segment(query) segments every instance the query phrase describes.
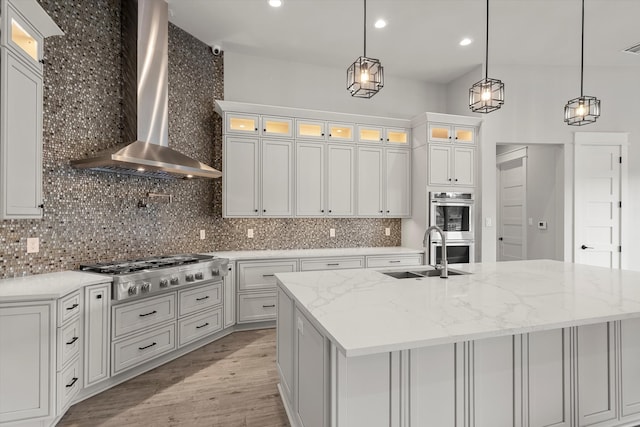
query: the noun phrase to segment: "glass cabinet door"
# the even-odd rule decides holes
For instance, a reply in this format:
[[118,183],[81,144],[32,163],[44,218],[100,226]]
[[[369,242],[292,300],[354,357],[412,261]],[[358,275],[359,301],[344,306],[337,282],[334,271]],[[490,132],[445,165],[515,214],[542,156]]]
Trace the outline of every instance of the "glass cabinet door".
[[309,120],[300,119],[296,121],[296,137],[302,139],[321,140],[325,140],[325,122]]
[[429,140],[432,142],[451,142],[451,126],[447,125],[429,124],[428,131],[429,129]]
[[275,117],[262,116],[262,136],[275,136],[291,138],[293,133],[292,126],[292,119]]
[[36,67],[38,70],[42,70],[42,64],[39,62],[42,57],[43,41],[43,37],[26,21],[13,9],[11,5],[8,5],[7,14],[8,31],[7,38],[7,43],[11,50],[21,57],[31,65]]
[[386,128],[386,142],[393,144],[405,145],[409,145],[409,132],[407,129],[395,128]]
[[455,142],[468,143],[474,144],[474,127],[469,127],[455,126]]
[[353,125],[333,123],[329,123],[329,132],[328,139],[334,141],[354,141],[354,129]]
[[258,134],[259,129],[258,127],[259,119],[258,115],[254,115],[230,113],[226,113],[226,133],[250,134],[254,135]]
[[382,128],[373,126],[358,126],[358,142],[373,143],[379,143],[383,141],[383,133]]

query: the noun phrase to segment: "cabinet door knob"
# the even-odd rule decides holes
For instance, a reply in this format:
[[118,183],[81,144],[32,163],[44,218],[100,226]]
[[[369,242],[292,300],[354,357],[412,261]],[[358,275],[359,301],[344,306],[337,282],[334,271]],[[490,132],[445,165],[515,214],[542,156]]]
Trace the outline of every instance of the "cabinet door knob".
[[[263,129],[263,132],[267,132],[267,129]],[[256,130],[257,130],[257,129],[256,128]]]
[[321,136],[324,137],[325,135],[325,133],[321,133]]
[[330,213],[333,211],[331,210],[327,211]]
[[455,181],[458,182],[458,179],[456,177]]
[[448,181],[452,181],[452,179],[450,178],[448,178]]
[[263,209],[263,212],[266,212],[266,209]]
[[390,210],[385,211],[388,213],[390,213]]
[[386,141],[389,142],[389,138],[388,137]]
[[455,139],[458,140],[458,137],[456,135]]
[[378,211],[381,213],[383,213],[383,210]]
[[333,134],[329,134],[329,137],[333,136],[331,135]]
[[102,295],[100,294],[96,296],[96,299],[102,299]]
[[258,128],[254,128],[255,131],[258,131]]
[[253,210],[256,212],[258,212],[258,209]]
[[383,138],[380,138],[380,141],[383,141]]
[[325,212],[323,208],[321,211],[323,214]]

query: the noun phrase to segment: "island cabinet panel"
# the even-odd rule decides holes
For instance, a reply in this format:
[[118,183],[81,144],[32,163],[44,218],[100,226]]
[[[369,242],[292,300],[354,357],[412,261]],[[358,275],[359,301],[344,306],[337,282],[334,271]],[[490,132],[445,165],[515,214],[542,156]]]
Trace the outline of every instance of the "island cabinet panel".
[[621,381],[621,417],[628,417],[634,415],[636,419],[640,413],[640,318],[620,321],[621,352],[620,359],[621,373],[620,377]]
[[515,353],[519,347],[520,336],[508,336],[474,341],[469,344],[471,373],[469,380],[471,409],[469,414],[471,427],[514,427],[521,426],[520,414],[521,410],[521,396],[517,395],[520,388],[520,380],[516,365],[519,355]]
[[410,350],[409,363],[410,426],[425,426],[429,425],[454,427],[462,427],[464,414],[463,344],[451,344]]
[[277,364],[280,377],[280,386],[285,396],[291,406],[293,402],[292,395],[292,388],[294,377],[293,351],[294,337],[294,302],[282,289],[278,288],[278,298],[277,325],[276,329],[277,337]]
[[578,424],[580,426],[601,426],[616,425],[617,414],[616,395],[617,384],[616,377],[614,323],[602,323],[577,327],[577,337],[576,348]]
[[299,427],[324,427],[328,425],[328,386],[329,382],[326,376],[329,358],[328,349],[324,338],[299,310],[296,310],[295,315],[296,322],[295,347],[296,358],[297,362],[295,366],[295,414]]
[[571,404],[570,363],[570,342],[568,329],[557,329],[553,330],[531,333],[523,336],[523,388],[524,392],[523,401],[525,418],[528,422],[528,427],[569,427],[571,423]]

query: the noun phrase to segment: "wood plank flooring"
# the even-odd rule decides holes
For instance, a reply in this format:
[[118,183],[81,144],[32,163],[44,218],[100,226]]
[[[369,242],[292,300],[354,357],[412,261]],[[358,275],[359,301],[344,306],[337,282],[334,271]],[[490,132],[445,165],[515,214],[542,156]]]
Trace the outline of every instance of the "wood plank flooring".
[[72,406],[57,427],[166,426],[241,427],[284,427],[289,425],[276,385],[278,381],[276,365],[275,329],[237,332],[73,406]]

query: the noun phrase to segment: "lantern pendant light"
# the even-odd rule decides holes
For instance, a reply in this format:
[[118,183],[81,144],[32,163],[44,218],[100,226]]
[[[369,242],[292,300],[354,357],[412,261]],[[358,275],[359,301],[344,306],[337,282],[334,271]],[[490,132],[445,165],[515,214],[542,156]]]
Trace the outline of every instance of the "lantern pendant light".
[[486,1],[486,35],[485,68],[485,78],[475,83],[469,90],[469,107],[473,112],[482,113],[488,113],[500,109],[504,102],[504,83],[497,79],[488,78],[488,57],[489,35],[489,0]]
[[366,56],[366,0],[364,0],[364,54],[355,60],[356,61],[347,68],[347,89],[353,97],[370,98],[377,94],[384,85],[384,80],[383,67],[378,59],[370,58]]
[[580,86],[580,97],[569,100],[564,109],[564,120],[568,125],[579,126],[590,124],[595,122],[600,115],[600,100],[592,96],[584,96],[583,91],[584,52],[584,0],[582,0],[582,29],[581,34],[582,38],[581,43],[581,63]]

